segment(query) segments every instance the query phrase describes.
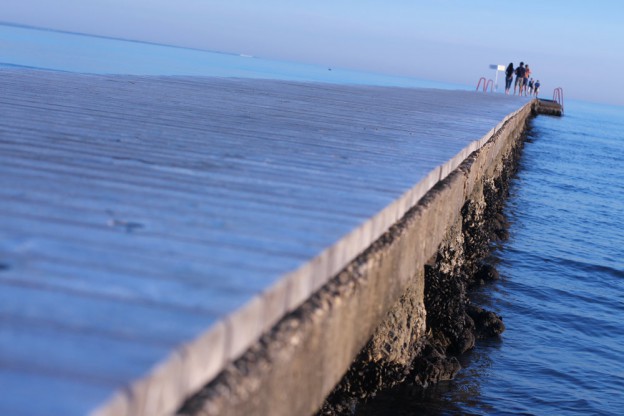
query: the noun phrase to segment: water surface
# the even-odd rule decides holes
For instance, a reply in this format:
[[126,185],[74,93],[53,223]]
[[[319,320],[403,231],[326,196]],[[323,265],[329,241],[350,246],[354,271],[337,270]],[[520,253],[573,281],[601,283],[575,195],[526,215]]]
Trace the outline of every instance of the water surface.
[[181,75],[273,79],[351,84],[452,89],[473,89],[471,87],[418,79],[337,68],[327,65],[314,65],[259,58],[246,55],[185,48],[156,44],[26,27],[0,23],[0,67],[25,67],[63,71],[98,74],[152,75]]

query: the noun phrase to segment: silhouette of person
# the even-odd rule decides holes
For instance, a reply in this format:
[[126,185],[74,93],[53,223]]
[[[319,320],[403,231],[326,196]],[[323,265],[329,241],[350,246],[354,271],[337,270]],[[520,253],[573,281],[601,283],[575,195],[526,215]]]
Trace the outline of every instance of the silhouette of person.
[[509,64],[506,69],[505,73],[506,77],[505,82],[505,94],[509,94],[509,91],[513,80],[514,70],[513,63],[509,63]]

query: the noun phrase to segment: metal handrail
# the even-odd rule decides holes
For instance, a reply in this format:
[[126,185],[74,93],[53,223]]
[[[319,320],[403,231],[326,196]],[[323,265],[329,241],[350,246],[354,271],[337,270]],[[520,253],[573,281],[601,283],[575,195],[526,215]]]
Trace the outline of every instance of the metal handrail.
[[560,87],[558,87],[554,89],[553,94],[553,101],[557,102],[561,107],[561,108],[563,112],[564,106],[563,89]]
[[481,85],[481,82],[483,82],[483,92],[487,92],[488,87],[490,88],[490,92],[493,92],[493,88],[494,82],[492,79],[487,80],[485,77],[481,77],[478,82],[476,89],[478,92]]
[[480,87],[482,80],[484,84],[484,92],[485,90],[485,85],[487,81],[485,77],[481,77],[478,82],[476,89],[476,91],[479,91],[479,87]]

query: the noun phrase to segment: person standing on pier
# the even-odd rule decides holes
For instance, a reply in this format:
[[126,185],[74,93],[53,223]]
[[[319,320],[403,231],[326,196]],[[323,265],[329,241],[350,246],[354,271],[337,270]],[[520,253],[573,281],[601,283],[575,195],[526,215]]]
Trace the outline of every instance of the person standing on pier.
[[515,96],[517,89],[519,93],[522,96],[524,78],[525,72],[524,63],[520,61],[520,66],[515,70],[516,78],[514,86],[514,94]]
[[531,71],[528,64],[526,64],[525,67],[525,72],[523,84],[523,88],[522,89],[524,94],[520,94],[523,95],[528,95],[528,84]]
[[540,85],[540,81],[538,80],[537,80],[534,85],[534,93],[535,97],[537,97],[539,92]]
[[509,92],[513,79],[514,70],[513,63],[509,63],[507,67],[505,72],[506,76],[505,83],[505,94],[509,94]]

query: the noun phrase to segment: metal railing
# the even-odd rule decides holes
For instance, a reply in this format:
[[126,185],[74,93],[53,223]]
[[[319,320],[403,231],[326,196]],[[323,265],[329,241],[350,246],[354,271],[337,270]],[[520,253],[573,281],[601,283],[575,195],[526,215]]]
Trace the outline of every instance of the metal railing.
[[491,92],[493,92],[493,88],[494,82],[492,79],[487,80],[485,77],[481,77],[478,82],[476,89],[476,91],[479,91],[482,81],[483,83],[483,92],[487,92],[488,86]]
[[558,87],[554,89],[553,96],[553,101],[554,101],[560,105],[563,113],[564,106],[563,89],[560,87]]

